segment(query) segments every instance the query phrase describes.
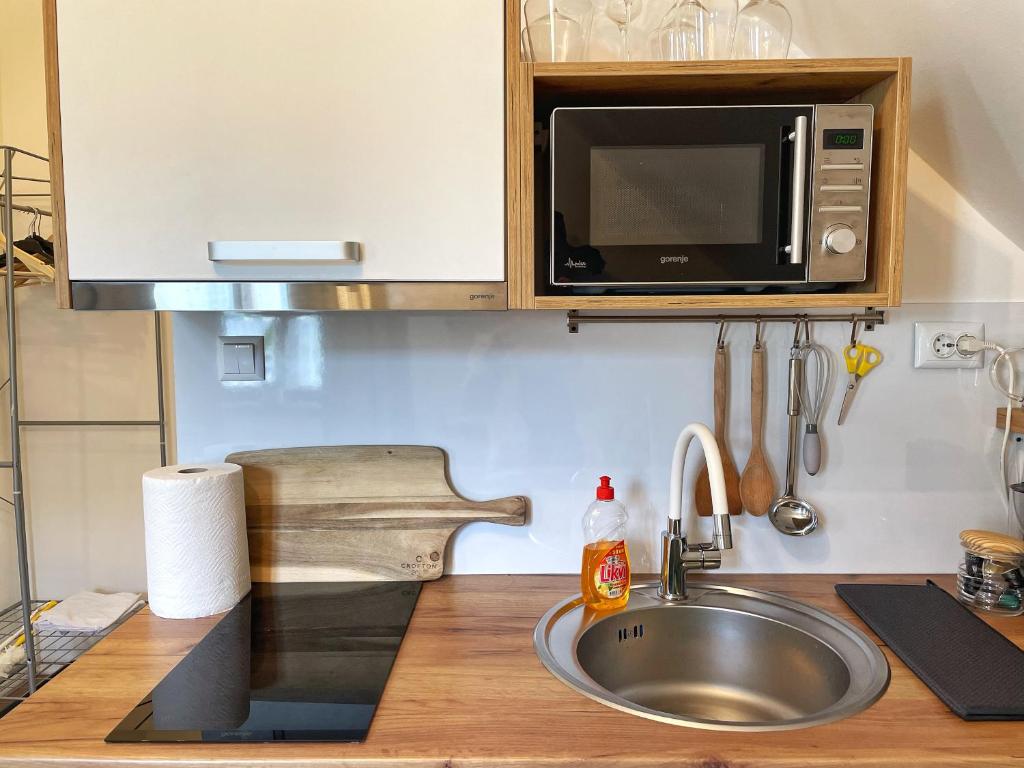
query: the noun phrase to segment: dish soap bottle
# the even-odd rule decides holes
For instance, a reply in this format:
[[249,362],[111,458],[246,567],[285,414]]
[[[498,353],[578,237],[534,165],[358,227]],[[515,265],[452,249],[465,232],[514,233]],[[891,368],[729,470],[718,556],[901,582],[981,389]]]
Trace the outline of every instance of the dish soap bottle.
[[628,515],[623,505],[616,500],[610,477],[602,476],[596,491],[596,499],[588,508],[583,519],[584,545],[581,575],[581,591],[585,604],[593,609],[604,610],[625,606],[628,600],[630,583],[630,567],[625,537]]

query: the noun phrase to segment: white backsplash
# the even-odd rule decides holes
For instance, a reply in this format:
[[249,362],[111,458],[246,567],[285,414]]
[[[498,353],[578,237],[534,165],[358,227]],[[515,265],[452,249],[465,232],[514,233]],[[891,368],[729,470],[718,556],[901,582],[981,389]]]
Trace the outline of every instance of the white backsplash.
[[[578,336],[566,333],[564,313],[483,313],[267,315],[183,314],[174,317],[179,454],[182,461],[219,461],[235,450],[325,444],[431,444],[448,450],[452,480],[459,493],[477,500],[522,493],[531,499],[530,523],[522,529],[474,523],[455,535],[450,571],[458,573],[572,573],[580,567],[580,519],[601,473],[608,473],[630,510],[634,571],[654,571],[658,536],[667,509],[669,464],[677,433],[688,421],[710,422],[714,325],[585,325]],[[957,532],[970,526],[1006,530],[1006,519],[996,487],[999,434],[994,427],[994,409],[1000,404],[983,371],[912,370],[912,325],[915,320],[945,318],[986,322],[988,339],[1024,344],[1024,304],[913,305],[890,313],[891,323],[863,337],[886,353],[886,361],[864,381],[846,426],[835,426],[846,375],[838,383],[824,427],[825,462],[818,477],[800,476],[797,489],[818,507],[824,524],[805,540],[783,537],[766,520],[745,515],[734,521],[735,549],[724,557],[727,570],[747,572],[949,572],[957,560]],[[793,327],[771,324],[766,332],[769,360],[767,444],[778,480],[784,472],[786,363]],[[741,469],[749,451],[749,367],[752,327],[731,326],[728,335],[732,358],[731,446]],[[217,335],[266,335],[267,382],[219,382],[216,367]],[[849,340],[849,325],[817,325],[814,338],[837,350]],[[694,446],[689,465],[691,480],[699,464]]]

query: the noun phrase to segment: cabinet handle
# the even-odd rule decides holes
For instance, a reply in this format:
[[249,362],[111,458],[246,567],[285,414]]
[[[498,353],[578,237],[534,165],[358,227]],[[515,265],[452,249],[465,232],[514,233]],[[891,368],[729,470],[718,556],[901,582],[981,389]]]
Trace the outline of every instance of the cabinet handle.
[[209,241],[208,246],[208,257],[211,262],[319,262],[356,263],[361,261],[362,243],[350,241]]

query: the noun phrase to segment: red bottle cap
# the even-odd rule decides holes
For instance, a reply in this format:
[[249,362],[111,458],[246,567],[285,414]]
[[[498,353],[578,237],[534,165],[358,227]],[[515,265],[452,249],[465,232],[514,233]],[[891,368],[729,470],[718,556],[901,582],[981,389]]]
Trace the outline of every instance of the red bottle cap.
[[597,487],[596,492],[596,499],[605,501],[612,500],[615,498],[614,488],[610,484],[611,478],[608,476],[600,476],[600,486]]

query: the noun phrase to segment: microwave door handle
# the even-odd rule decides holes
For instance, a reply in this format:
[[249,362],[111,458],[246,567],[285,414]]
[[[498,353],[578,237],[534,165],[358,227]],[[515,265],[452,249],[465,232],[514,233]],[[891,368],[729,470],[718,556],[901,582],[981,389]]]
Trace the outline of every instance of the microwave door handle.
[[789,256],[789,264],[798,265],[804,263],[804,241],[806,206],[806,180],[808,120],[806,116],[798,116],[795,120],[795,129],[787,137],[794,143],[792,164],[791,217],[790,245],[784,250]]

